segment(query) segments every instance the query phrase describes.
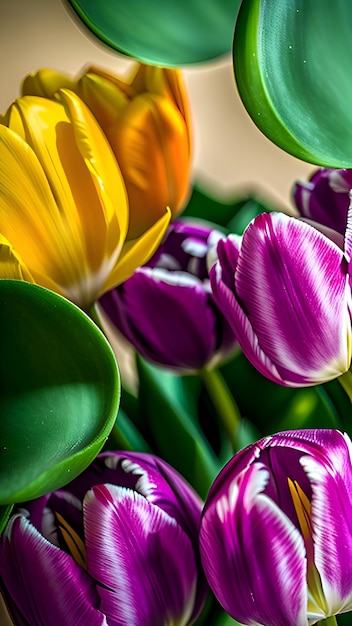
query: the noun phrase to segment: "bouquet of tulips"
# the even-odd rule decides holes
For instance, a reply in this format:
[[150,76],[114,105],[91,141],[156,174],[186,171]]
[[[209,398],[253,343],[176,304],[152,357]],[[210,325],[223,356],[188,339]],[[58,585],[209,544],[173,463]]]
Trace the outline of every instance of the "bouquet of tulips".
[[[145,2],[69,0],[77,19],[118,53],[136,59],[131,74],[123,78],[96,66],[85,67],[77,78],[44,67],[23,78],[20,95],[0,118],[0,333],[1,337],[0,456],[0,622],[17,626],[230,626],[234,624],[266,626],[349,625],[352,608],[352,321],[352,134],[349,110],[352,3],[336,0],[333,9],[329,0],[224,0]],[[255,194],[221,201],[192,180],[192,118],[181,67],[213,59],[232,50],[237,91],[254,123],[281,149],[313,165],[310,181],[292,181],[292,212],[287,215]]]

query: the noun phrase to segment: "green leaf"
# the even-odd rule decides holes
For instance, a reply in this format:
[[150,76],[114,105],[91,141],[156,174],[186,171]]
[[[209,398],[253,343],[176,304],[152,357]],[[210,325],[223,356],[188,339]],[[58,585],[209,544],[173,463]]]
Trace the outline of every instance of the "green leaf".
[[242,196],[227,200],[222,199],[218,199],[201,189],[198,185],[194,185],[192,192],[187,205],[180,217],[195,218],[212,223],[213,227],[223,231],[227,235],[229,231],[241,235],[250,221],[260,213],[274,209],[266,205],[258,198],[246,196]]
[[120,407],[119,411],[118,420],[112,431],[108,440],[103,450],[117,450],[145,452],[151,453],[152,451],[150,447],[136,427],[123,410]]
[[218,199],[201,189],[198,185],[194,185],[187,205],[183,211],[181,217],[193,217],[214,223],[214,227],[221,227],[225,232],[227,223],[232,219],[245,202],[242,198],[238,200],[231,200],[227,201]]
[[14,505],[12,504],[8,504],[10,505],[0,505],[0,537],[7,523],[8,519],[9,519]]
[[352,130],[350,110],[352,95],[351,68],[352,42],[350,31],[352,19],[352,3],[345,0],[277,0],[243,0],[237,21],[234,40],[234,71],[240,95],[249,114],[258,127],[275,143],[286,151],[306,161],[324,166],[344,168],[352,167]]
[[235,234],[242,235],[244,231],[248,225],[255,217],[264,212],[268,212],[279,209],[276,207],[269,207],[256,198],[247,198],[243,203],[238,209],[236,213],[232,218],[227,224],[227,228],[230,232]]
[[203,62],[220,56],[231,51],[234,25],[241,0],[169,0],[165,1],[155,0],[69,0],[70,4],[87,27],[104,43],[122,53],[149,64],[174,67]]
[[[292,388],[278,385],[260,374],[249,362],[243,354],[239,354],[220,369],[237,403],[241,413],[254,426],[253,434],[256,428],[262,437],[282,430],[308,428],[342,428],[342,423],[338,412],[322,393],[320,387]],[[350,407],[348,415],[352,415]]]
[[20,281],[0,280],[0,341],[1,345],[0,368],[1,391],[0,402],[0,505],[32,499],[66,484],[84,470],[102,448],[116,420],[120,391],[119,375],[115,357],[109,344],[97,326],[77,307],[62,297],[39,286]]
[[330,411],[336,415],[336,419],[338,424],[337,427],[345,431],[352,437],[352,408],[350,399],[340,383],[340,379],[336,379],[318,387],[318,390],[323,402],[328,406]]
[[212,482],[222,467],[199,426],[187,409],[182,405],[183,389],[182,379],[175,375],[151,365],[139,357],[137,360],[140,384],[139,395],[140,408],[144,420],[148,426],[154,443],[150,443],[154,451],[168,462],[188,480],[204,499]]

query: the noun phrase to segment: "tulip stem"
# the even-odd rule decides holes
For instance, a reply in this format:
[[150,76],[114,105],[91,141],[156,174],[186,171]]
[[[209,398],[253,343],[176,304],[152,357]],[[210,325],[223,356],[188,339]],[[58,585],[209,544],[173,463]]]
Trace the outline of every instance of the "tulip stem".
[[216,369],[207,370],[203,368],[200,373],[201,378],[222,423],[231,445],[234,452],[238,451],[239,447],[237,439],[237,432],[242,418],[237,405],[220,371]]
[[87,313],[88,315],[91,319],[101,331],[105,334],[104,330],[103,330],[100,318],[98,312],[97,313],[96,303],[92,305],[92,306]]
[[352,374],[351,370],[348,370],[347,372],[338,378],[338,380],[344,390],[348,396],[351,402],[352,402]]
[[331,617],[326,618],[317,622],[317,626],[337,626],[337,620],[335,616],[331,616]]

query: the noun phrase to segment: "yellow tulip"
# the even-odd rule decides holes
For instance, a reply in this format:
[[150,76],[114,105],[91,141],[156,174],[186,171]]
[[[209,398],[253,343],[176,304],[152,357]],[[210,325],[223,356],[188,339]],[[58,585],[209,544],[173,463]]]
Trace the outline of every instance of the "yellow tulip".
[[23,93],[53,97],[58,87],[70,87],[80,96],[94,114],[110,143],[122,172],[130,204],[130,215],[129,236],[134,237],[138,236],[165,212],[165,206],[169,206],[174,217],[183,209],[189,190],[191,155],[191,140],[189,108],[180,70],[168,69],[140,64],[131,79],[126,81],[95,67],[89,68],[75,81],[58,72],[44,69],[25,78],[22,87]]
[[87,311],[102,294],[128,278],[138,266],[146,262],[160,243],[169,221],[169,212],[165,209],[162,215],[136,239],[128,238],[129,204],[121,171],[105,136],[93,115],[77,95],[68,89],[58,91],[56,100],[33,96],[23,96],[15,101],[0,122],[0,278],[18,278],[38,283],[63,295]]

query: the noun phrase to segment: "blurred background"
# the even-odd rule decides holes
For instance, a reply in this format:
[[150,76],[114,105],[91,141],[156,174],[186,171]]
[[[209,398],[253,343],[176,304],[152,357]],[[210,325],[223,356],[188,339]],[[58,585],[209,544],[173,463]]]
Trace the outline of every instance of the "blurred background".
[[[292,211],[290,196],[293,183],[310,175],[315,168],[290,156],[275,146],[259,132],[246,113],[238,96],[233,77],[231,56],[229,55],[211,63],[184,68],[183,73],[189,95],[193,125],[194,148],[193,159],[193,178],[208,192],[224,199],[232,199],[247,193],[255,193],[262,199],[283,210]],[[74,76],[78,74],[83,66],[90,64],[98,65],[121,75],[125,75],[135,62],[107,48],[92,36],[78,21],[63,0],[0,0],[0,48],[1,54],[0,75],[0,112],[4,113],[11,101],[19,95],[19,86],[24,76],[43,67],[48,67],[67,72]]]

